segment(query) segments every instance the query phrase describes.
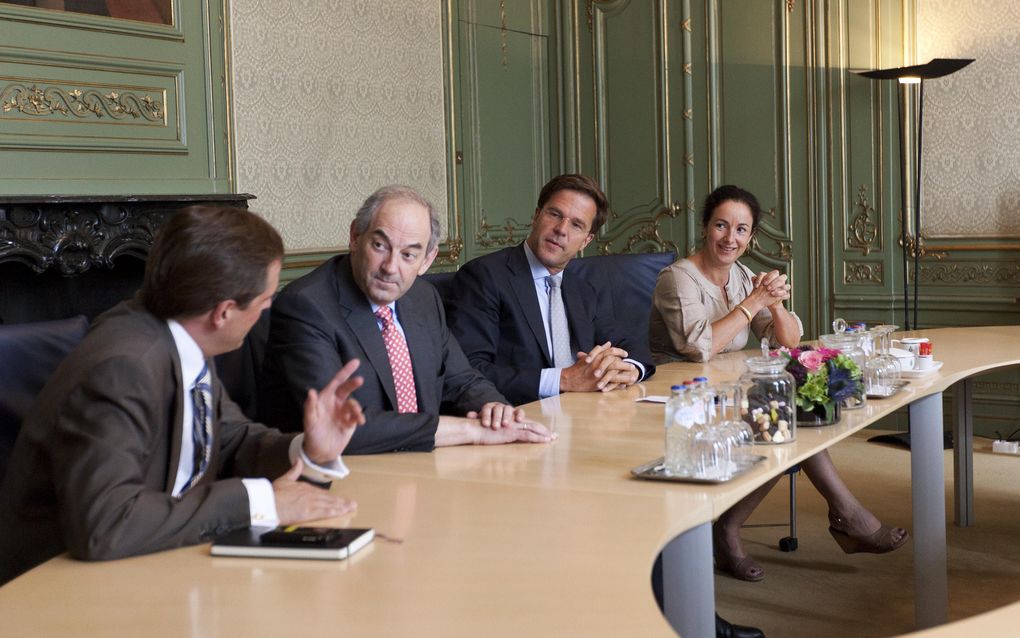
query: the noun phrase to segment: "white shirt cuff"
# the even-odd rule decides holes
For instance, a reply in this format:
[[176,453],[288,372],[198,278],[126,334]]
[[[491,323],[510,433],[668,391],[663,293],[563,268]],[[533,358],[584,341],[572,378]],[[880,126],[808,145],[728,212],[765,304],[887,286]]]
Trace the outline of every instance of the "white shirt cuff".
[[333,461],[324,465],[316,464],[308,458],[303,449],[304,434],[302,433],[293,439],[289,449],[289,455],[292,465],[299,457],[303,462],[304,468],[301,476],[312,481],[322,483],[345,478],[350,472],[339,455]]
[[275,498],[271,483],[268,479],[260,478],[243,478],[242,482],[248,494],[250,517],[250,525],[258,527],[276,527],[279,523],[275,502]]
[[539,397],[544,398],[560,394],[560,380],[561,368],[548,368],[541,370],[540,376]]
[[645,378],[645,369],[643,365],[639,362],[632,359],[626,358],[622,360],[635,366],[639,373],[638,382]]

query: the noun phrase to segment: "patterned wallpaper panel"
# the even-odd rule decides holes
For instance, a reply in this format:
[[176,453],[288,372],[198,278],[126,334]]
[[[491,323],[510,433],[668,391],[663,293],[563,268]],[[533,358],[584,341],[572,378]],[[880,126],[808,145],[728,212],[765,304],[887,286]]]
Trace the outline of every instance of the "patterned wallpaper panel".
[[252,205],[282,232],[288,252],[345,248],[350,222],[363,199],[382,184],[405,183],[417,188],[442,212],[447,206],[442,39],[442,6],[440,1],[372,0],[230,0],[236,167],[236,189],[259,197]]
[[1020,2],[996,0],[917,0],[918,64],[936,57],[975,58],[975,62],[953,75],[925,83],[923,201],[923,230],[926,236],[979,236],[1002,237],[1020,235],[1020,57]]

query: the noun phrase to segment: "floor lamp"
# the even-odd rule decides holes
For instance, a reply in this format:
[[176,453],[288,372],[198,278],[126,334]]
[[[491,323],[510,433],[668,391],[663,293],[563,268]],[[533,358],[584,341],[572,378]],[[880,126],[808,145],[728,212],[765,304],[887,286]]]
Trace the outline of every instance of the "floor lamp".
[[[854,72],[864,77],[875,80],[897,80],[899,84],[898,99],[899,133],[899,147],[901,162],[901,235],[903,275],[904,330],[918,329],[918,310],[919,266],[921,254],[921,202],[922,146],[924,95],[924,81],[951,75],[975,60],[967,59],[935,58],[926,64],[895,68]],[[918,96],[917,101],[918,107],[916,120],[913,124],[916,128],[914,137],[916,147],[912,149],[915,159],[915,168],[913,184],[908,185],[908,157],[905,150],[905,109],[907,92],[917,86]],[[892,435],[874,436],[871,441],[889,443],[910,447],[909,420],[908,414],[908,432]],[[908,186],[914,191],[914,240],[912,246],[908,244],[908,221],[907,200]],[[911,322],[910,303],[910,284],[908,274],[908,256],[913,258],[913,317]],[[944,445],[946,449],[952,448],[951,433],[946,431]]]

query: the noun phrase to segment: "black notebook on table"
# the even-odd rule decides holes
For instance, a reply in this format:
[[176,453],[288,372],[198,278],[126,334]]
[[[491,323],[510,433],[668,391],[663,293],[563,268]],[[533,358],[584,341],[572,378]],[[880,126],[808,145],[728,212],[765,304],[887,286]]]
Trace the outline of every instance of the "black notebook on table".
[[249,528],[237,530],[214,541],[211,550],[212,555],[221,556],[283,558],[333,560],[344,560],[371,542],[374,537],[374,530],[370,528],[335,528],[288,526],[275,528]]

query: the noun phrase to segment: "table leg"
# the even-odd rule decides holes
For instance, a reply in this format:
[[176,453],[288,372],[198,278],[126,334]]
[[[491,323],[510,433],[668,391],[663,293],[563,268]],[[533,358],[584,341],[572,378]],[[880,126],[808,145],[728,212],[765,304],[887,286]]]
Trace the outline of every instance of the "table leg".
[[919,630],[946,623],[948,606],[945,512],[945,501],[942,393],[936,393],[911,402],[909,407],[911,427],[911,468],[913,515],[915,618]]
[[973,382],[969,377],[954,384],[953,389],[954,424],[953,440],[954,446],[954,494],[955,524],[960,527],[967,527],[974,523],[973,498],[973,417],[972,406]]
[[711,523],[704,523],[687,531],[671,541],[662,551],[663,573],[663,600],[665,616],[676,632],[685,638],[715,638],[715,618],[714,577],[712,559],[712,546]]

